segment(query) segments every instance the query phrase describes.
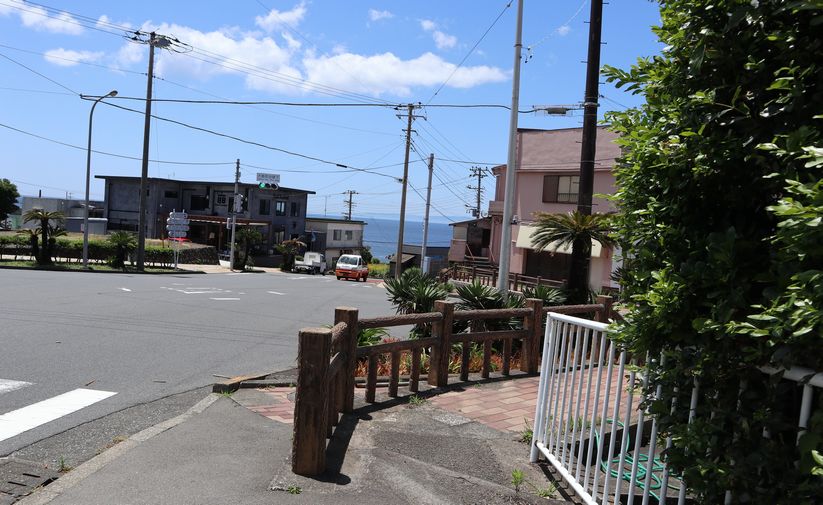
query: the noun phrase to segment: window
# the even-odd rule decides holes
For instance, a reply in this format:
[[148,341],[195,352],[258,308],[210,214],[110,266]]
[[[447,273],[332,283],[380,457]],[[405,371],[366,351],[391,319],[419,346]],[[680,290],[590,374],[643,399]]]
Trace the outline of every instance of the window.
[[178,192],[176,191],[168,191],[168,190],[164,192],[164,197],[168,199],[177,199],[178,197]]
[[262,215],[270,215],[271,211],[271,200],[264,199],[259,201],[259,214]]
[[226,206],[227,204],[227,195],[224,193],[218,193],[216,197],[216,205],[221,206]]
[[338,241],[342,239],[342,230],[336,229],[338,230],[333,230],[333,240]]
[[275,215],[278,216],[285,216],[286,214],[286,201],[281,200],[277,200],[275,203]]
[[190,207],[189,205],[190,210],[204,210],[208,208],[209,202],[207,196],[196,195],[192,195],[190,202]]
[[291,217],[297,217],[299,214],[299,203],[297,202],[291,202]]
[[576,203],[578,196],[579,176],[567,175],[545,175],[543,183],[543,194],[542,201],[548,203]]
[[346,240],[350,240],[349,241],[353,240],[353,231],[351,230],[346,230],[345,234]]

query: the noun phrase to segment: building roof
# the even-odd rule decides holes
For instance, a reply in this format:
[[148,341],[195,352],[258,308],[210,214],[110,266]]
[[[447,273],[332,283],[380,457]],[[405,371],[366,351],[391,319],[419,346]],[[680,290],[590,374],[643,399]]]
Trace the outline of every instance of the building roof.
[[480,218],[475,218],[467,220],[454,222],[447,224],[450,226],[454,226],[458,225],[469,224],[486,220],[491,219],[488,217],[484,217]]
[[[184,184],[226,185],[233,185],[235,181],[202,181],[182,180],[163,178],[150,177],[146,180],[156,182],[166,182]],[[139,181],[141,177],[127,176],[96,175],[95,178],[104,179],[135,181]],[[301,189],[291,188],[280,186],[278,190],[282,191],[295,192],[309,194],[316,194],[315,191]],[[247,188],[251,187],[256,188],[259,186],[255,183],[245,183],[241,182],[238,187]]]
[[306,221],[324,222],[333,223],[339,223],[358,224],[367,225],[368,223],[364,221],[360,220],[349,220],[336,218],[316,217],[306,217]]

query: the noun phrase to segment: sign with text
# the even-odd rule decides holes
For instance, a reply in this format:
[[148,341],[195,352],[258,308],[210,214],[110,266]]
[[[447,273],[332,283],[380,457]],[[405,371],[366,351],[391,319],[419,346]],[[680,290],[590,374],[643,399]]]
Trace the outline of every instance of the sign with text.
[[280,174],[268,173],[259,173],[258,171],[256,180],[259,182],[272,183],[279,185],[280,183]]

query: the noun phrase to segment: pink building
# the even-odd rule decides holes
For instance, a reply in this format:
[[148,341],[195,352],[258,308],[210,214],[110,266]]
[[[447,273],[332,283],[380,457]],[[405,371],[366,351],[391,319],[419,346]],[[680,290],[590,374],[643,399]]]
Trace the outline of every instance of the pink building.
[[[571,249],[560,249],[555,253],[533,250],[530,239],[536,212],[566,213],[576,209],[579,177],[582,127],[553,130],[519,129],[517,135],[515,191],[512,230],[510,272],[562,281],[568,276]],[[602,127],[598,127],[595,166],[593,212],[598,213],[612,212],[616,210],[612,203],[595,195],[615,193],[615,181],[612,171],[621,149],[614,141],[618,135]],[[488,203],[491,220],[490,260],[498,265],[501,239],[506,164],[493,168],[496,179],[494,199]],[[616,265],[612,260],[615,252],[594,242],[591,261],[590,282],[593,289],[617,285],[609,278]]]

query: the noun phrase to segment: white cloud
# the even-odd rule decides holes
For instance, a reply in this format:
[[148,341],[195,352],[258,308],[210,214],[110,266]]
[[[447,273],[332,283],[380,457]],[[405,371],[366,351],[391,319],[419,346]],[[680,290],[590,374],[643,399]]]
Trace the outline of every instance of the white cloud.
[[556,29],[556,33],[560,36],[565,36],[569,33],[571,32],[571,27],[568,25],[562,25]]
[[421,28],[427,32],[432,32],[433,39],[438,49],[449,49],[454,47],[457,43],[457,37],[446,33],[437,29],[438,25],[433,21],[425,19],[420,21]]
[[44,56],[47,61],[56,65],[65,67],[74,66],[83,62],[94,62],[98,61],[104,56],[103,52],[82,51],[68,50],[61,48],[46,51]]
[[300,48],[302,44],[296,39],[286,32],[281,33],[281,35],[284,39],[291,50],[296,50]]
[[389,11],[385,10],[381,11],[374,9],[369,9],[368,11],[369,19],[374,22],[379,21],[385,19],[389,19],[395,16]]
[[6,15],[17,14],[25,27],[40,31],[73,35],[77,35],[83,33],[84,29],[72,16],[66,13],[58,14],[50,14],[43,8],[26,3],[21,0],[9,0],[0,5],[0,15]]
[[305,16],[307,10],[305,6],[305,2],[302,2],[288,11],[280,11],[273,9],[265,16],[257,16],[255,19],[255,24],[260,27],[269,32],[283,26],[288,26],[293,27],[299,24]]
[[98,19],[96,23],[96,27],[109,30],[113,29],[112,25],[118,27],[127,29],[131,29],[132,25],[127,22],[115,22],[110,19],[107,15],[103,14]]
[[[338,88],[380,95],[409,96],[413,87],[441,85],[455,70],[456,66],[431,53],[426,53],[417,58],[404,61],[391,53],[385,53],[368,56],[348,53],[333,56],[307,57],[303,61],[307,74],[307,78],[313,82]],[[447,86],[459,88],[468,88],[491,82],[500,82],[508,79],[508,75],[499,68],[484,66],[459,68],[454,74]],[[347,69],[342,73],[341,68]]]
[[457,42],[457,38],[454,36],[446,34],[440,31],[434,31],[433,34],[433,38],[438,49],[446,49],[451,48],[455,46]]

